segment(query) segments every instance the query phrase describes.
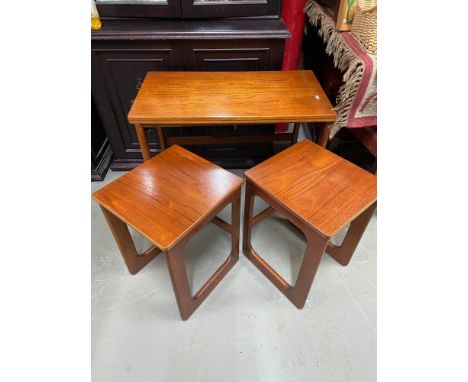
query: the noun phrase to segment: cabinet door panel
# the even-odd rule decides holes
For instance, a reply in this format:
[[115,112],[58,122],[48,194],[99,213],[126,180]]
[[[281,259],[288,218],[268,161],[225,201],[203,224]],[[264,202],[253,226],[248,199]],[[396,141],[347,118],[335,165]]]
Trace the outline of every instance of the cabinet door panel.
[[231,17],[252,16],[262,16],[279,17],[281,9],[281,0],[181,0],[182,10],[182,17],[187,18],[197,18],[201,17],[208,18]]
[[[128,123],[127,116],[131,106],[147,72],[152,71],[165,71],[177,69],[174,47],[166,43],[152,42],[148,43],[136,43],[126,47],[121,44],[116,48],[105,44],[94,46],[92,51],[93,67],[93,93],[97,100],[97,104],[104,109],[100,112],[107,117],[105,124],[108,129],[107,135],[114,135],[116,139],[112,139],[118,146],[113,148],[117,158],[141,159],[141,155],[134,126]],[[150,138],[150,148],[160,148],[155,135],[152,131]]]
[[118,1],[114,0],[96,0],[96,4],[100,17],[153,17],[164,18],[181,17],[181,7],[180,0],[141,0],[137,1],[131,0],[122,0]]

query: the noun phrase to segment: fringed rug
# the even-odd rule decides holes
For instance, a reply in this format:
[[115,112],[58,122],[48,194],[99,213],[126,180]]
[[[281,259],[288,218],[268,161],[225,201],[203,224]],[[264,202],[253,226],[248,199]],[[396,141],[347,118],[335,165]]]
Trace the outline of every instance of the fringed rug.
[[340,89],[335,108],[337,114],[337,118],[330,128],[330,139],[343,127],[358,128],[377,125],[377,73],[376,56],[367,53],[357,40],[348,32],[338,32],[335,28],[335,23],[329,11],[314,1],[310,0],[304,9],[312,25],[319,27],[319,33],[326,43],[326,53],[333,56],[335,66],[343,72],[343,79],[344,83]]

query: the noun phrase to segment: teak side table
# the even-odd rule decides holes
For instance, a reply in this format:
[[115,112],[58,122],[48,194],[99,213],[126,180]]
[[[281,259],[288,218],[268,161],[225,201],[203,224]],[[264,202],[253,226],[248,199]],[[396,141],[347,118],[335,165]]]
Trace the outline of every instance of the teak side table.
[[[376,176],[362,169],[318,145],[307,140],[303,140],[261,163],[245,172],[246,180],[246,187],[244,217],[243,251],[246,256],[299,310],[304,306],[322,256],[325,251],[341,265],[347,265],[351,258],[376,208]],[[276,211],[279,212],[305,235],[307,246],[295,285],[291,285],[280,276],[253,248],[251,242],[252,227]],[[329,239],[351,221],[347,233],[340,247],[329,243]],[[255,195],[264,200],[270,207],[253,217],[253,205]]]
[[[94,193],[93,197],[100,205],[130,273],[135,274],[162,252],[166,252],[168,268],[182,320],[186,320],[198,307],[238,260],[239,256],[240,196],[243,180],[227,171],[179,146],[175,145],[142,164]],[[194,296],[191,294],[185,268],[184,255],[184,248],[190,238],[211,221],[231,235],[231,251],[228,258]],[[142,254],[137,253],[127,225],[131,226],[155,245]],[[232,204],[232,220],[230,224],[215,216],[228,204]]]
[[[128,115],[129,122],[135,125],[140,146],[144,160],[151,158],[146,136],[146,128],[157,128],[161,151],[173,144],[185,145],[196,144],[214,144],[285,141],[296,143],[300,122],[314,122],[321,123],[319,142],[324,147],[328,138],[326,123],[336,120],[336,113],[312,71],[301,70],[295,71],[215,72],[148,72]],[[164,137],[164,128],[184,126],[211,125],[271,124],[295,122],[293,133],[247,136],[223,136]]]

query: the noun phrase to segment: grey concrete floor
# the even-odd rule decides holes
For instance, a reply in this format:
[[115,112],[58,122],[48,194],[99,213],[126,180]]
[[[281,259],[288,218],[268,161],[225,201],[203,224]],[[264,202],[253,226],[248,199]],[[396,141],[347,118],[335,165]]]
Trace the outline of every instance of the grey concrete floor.
[[[376,381],[376,215],[371,221],[349,265],[343,268],[327,255],[323,257],[305,307],[301,310],[296,309],[241,253],[240,260],[193,315],[185,322],[180,319],[166,264],[166,257],[162,254],[136,275],[129,274],[98,205],[93,201],[92,208],[92,381],[168,381],[175,382],[288,381]],[[255,227],[253,233],[253,246],[287,281],[295,280],[306,245],[305,239],[276,213]],[[187,248],[187,270],[193,291],[197,291],[229,254],[230,236],[210,223],[192,239]],[[104,182],[92,183],[92,192],[121,176],[123,172],[109,172]],[[133,231],[137,249],[145,249],[150,243]],[[266,205],[256,198],[256,212],[261,211]],[[230,221],[230,211],[228,207],[219,216]],[[337,243],[344,236],[342,231],[336,238]],[[232,170],[241,177],[244,170]]]

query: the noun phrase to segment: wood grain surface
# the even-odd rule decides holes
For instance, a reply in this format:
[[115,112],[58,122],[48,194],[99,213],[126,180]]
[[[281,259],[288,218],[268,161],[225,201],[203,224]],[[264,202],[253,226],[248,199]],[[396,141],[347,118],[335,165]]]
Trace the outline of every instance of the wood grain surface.
[[336,113],[312,71],[295,71],[218,72],[148,72],[128,115],[129,122],[134,124],[175,125],[248,124],[255,124],[289,122],[331,122],[335,120]]
[[245,176],[257,187],[315,230],[325,236],[330,237],[337,233],[344,225],[353,220],[376,201],[377,191],[376,176],[366,171],[310,141],[303,140],[245,172]]
[[163,251],[170,249],[241,187],[243,180],[218,166],[178,146],[174,145],[94,193],[93,198],[105,208],[124,222],[140,232]]

